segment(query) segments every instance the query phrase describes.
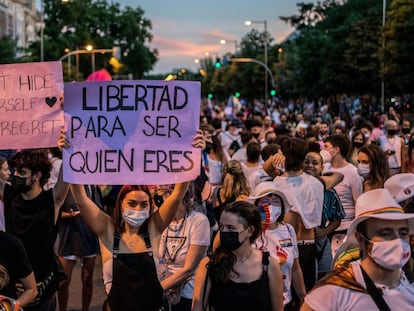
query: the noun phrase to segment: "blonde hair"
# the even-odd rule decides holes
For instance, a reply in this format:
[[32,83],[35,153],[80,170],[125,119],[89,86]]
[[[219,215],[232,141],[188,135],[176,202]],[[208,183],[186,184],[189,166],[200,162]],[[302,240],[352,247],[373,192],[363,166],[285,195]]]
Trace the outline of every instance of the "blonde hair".
[[224,202],[233,197],[237,199],[240,196],[244,195],[248,197],[250,193],[250,189],[248,185],[246,176],[245,176],[240,163],[238,160],[231,160],[223,164],[222,175],[222,186],[220,192],[220,194]]

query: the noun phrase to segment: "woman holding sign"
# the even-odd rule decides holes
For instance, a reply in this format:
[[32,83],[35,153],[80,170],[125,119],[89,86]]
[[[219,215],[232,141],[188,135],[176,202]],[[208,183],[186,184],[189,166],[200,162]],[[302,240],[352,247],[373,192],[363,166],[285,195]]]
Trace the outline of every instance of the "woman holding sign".
[[[146,310],[151,311],[158,310],[162,307],[163,289],[158,279],[154,258],[157,258],[161,234],[173,218],[188,188],[188,182],[176,184],[171,194],[163,203],[160,208],[154,211],[153,199],[147,186],[137,185],[126,185],[121,188],[116,202],[114,220],[106,214],[92,201],[88,198],[82,185],[71,185],[72,192],[84,220],[99,238],[101,251],[104,283],[108,298],[104,310]],[[200,131],[194,138],[193,146],[202,148],[206,145],[202,138]]]

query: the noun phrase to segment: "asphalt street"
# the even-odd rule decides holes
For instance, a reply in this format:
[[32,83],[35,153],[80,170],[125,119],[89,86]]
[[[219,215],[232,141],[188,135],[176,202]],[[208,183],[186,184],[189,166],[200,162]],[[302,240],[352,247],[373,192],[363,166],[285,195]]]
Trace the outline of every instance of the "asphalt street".
[[[94,275],[93,284],[94,284],[94,288],[92,300],[89,310],[92,311],[101,311],[103,302],[106,298],[106,294],[104,289],[102,277],[102,269],[101,258],[99,255],[96,259]],[[80,264],[78,261],[73,271],[69,294],[68,311],[81,311],[82,284],[81,281],[81,269]]]

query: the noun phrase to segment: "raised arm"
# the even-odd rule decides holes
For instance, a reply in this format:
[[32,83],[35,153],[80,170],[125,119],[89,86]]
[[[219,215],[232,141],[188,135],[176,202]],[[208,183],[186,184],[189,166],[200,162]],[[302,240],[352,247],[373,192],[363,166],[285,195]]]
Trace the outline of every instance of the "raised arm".
[[[156,211],[150,219],[150,226],[153,226],[154,230],[159,234],[166,228],[171,221],[175,214],[179,206],[187,191],[190,182],[185,182],[176,184],[172,193],[164,202],[160,208]],[[203,133],[200,129],[193,138],[192,146],[198,148],[205,148],[205,142],[203,138]]]
[[185,182],[183,183],[179,183],[175,185],[173,191],[169,197],[167,197],[161,206],[153,215],[150,220],[154,226],[154,229],[160,234],[169,224],[176,213],[179,206],[187,191],[190,182]]
[[87,195],[85,190],[84,185],[79,185],[71,184],[70,187],[74,199],[77,204],[83,219],[94,233],[100,238],[104,233],[113,234],[113,230],[109,233],[107,232],[110,227],[114,228],[114,223],[110,216],[104,213]]
[[[59,213],[59,211],[61,207],[64,202],[66,197],[69,190],[69,184],[63,181],[63,172],[62,167],[61,165],[59,172],[58,178],[56,183],[54,187],[53,188],[53,192],[55,211],[55,220],[54,218],[55,223],[56,223]],[[61,150],[68,147],[68,143],[64,129],[61,129],[60,136],[58,142],[58,148]]]
[[331,189],[335,187],[338,184],[343,181],[344,176],[342,173],[336,172],[330,172],[326,173],[320,177],[323,181],[326,189]]

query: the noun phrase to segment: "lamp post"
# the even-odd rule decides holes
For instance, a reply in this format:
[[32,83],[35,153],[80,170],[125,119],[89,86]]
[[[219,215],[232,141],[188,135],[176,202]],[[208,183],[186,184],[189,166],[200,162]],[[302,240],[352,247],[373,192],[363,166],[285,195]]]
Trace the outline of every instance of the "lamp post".
[[44,1],[42,0],[40,1],[41,9],[40,15],[41,20],[40,27],[40,61],[44,62],[44,26],[45,28],[44,21]]
[[[263,24],[264,26],[265,39],[264,46],[264,63],[268,68],[268,50],[267,29],[267,22],[266,20],[260,21],[255,21],[247,20],[246,22],[245,20],[245,25],[249,26],[253,24]],[[265,100],[267,106],[268,94],[268,76],[266,72],[265,73]]]
[[87,45],[85,49],[91,53],[91,58],[92,74],[95,70],[95,53],[93,51],[93,46],[91,45]]
[[[242,63],[255,63],[263,67],[268,75],[270,76],[271,80],[271,84],[274,90],[276,88],[273,75],[271,71],[267,65],[260,61],[252,58],[233,58],[229,60],[231,61],[229,62]],[[266,108],[267,106],[267,101],[266,103]]]
[[221,42],[220,43],[224,45],[227,43],[232,42],[235,44],[235,54],[237,54],[238,47],[238,43],[237,40],[227,40],[223,39],[219,41]]

